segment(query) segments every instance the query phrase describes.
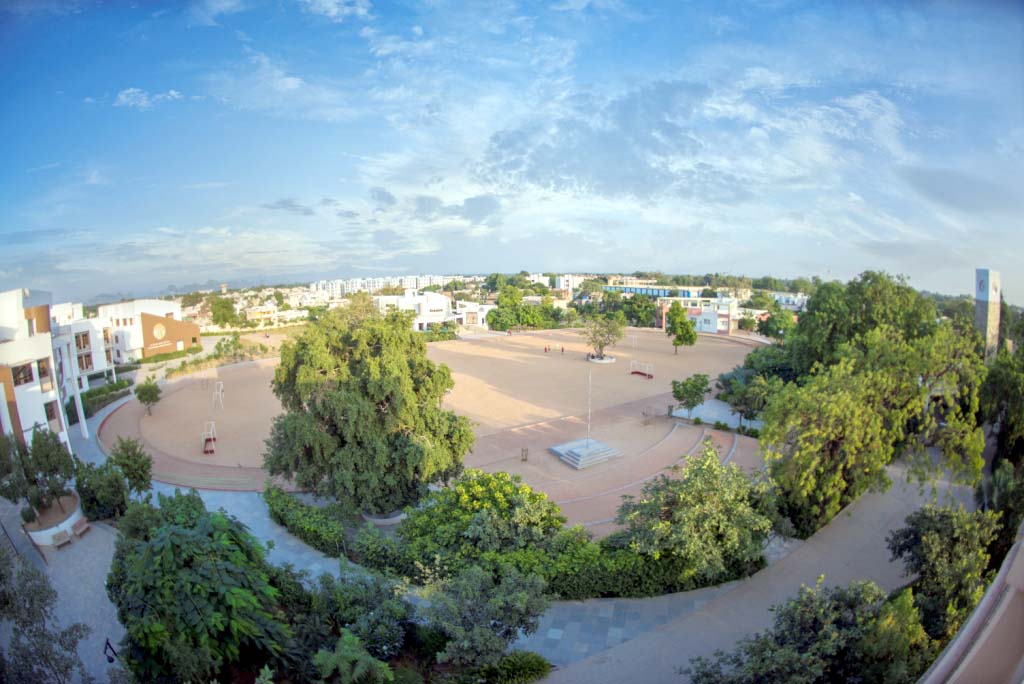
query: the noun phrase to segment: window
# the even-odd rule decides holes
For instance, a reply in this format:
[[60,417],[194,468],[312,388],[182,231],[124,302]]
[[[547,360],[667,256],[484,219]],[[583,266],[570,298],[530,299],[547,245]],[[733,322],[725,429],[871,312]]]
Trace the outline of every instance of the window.
[[80,352],[84,350],[87,350],[91,348],[88,332],[75,333],[75,342],[76,350]]
[[80,372],[87,372],[93,370],[93,360],[91,351],[86,351],[78,355],[78,366]]
[[12,367],[13,382],[15,386],[19,386],[33,382],[34,378],[31,363],[18,366]]
[[41,359],[37,361],[38,369],[38,373],[42,392],[48,392],[53,390],[53,384],[50,369],[49,359]]
[[56,401],[51,401],[44,404],[45,413],[48,421],[53,421],[57,420],[58,416],[58,406]]

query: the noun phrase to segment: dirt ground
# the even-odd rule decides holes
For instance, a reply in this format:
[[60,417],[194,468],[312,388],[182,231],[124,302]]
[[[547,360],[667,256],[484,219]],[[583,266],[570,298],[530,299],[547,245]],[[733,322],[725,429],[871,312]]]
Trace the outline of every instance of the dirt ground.
[[[584,339],[574,331],[560,330],[434,343],[428,346],[428,357],[451,368],[456,386],[444,400],[445,406],[472,419],[477,440],[473,450],[465,459],[466,466],[491,471],[503,470],[521,475],[524,481],[559,503],[570,524],[582,523],[600,537],[614,530],[614,515],[623,495],[638,495],[645,483],[698,449],[704,439],[711,439],[722,458],[751,471],[761,467],[756,440],[668,418],[667,409],[672,402],[670,382],[700,372],[713,378],[741,362],[752,346],[748,341],[701,335],[695,347],[681,348],[677,356],[668,338],[659,330],[628,329],[626,337],[611,353],[618,360],[610,365],[588,363]],[[262,453],[272,420],[282,409],[269,388],[276,359],[209,370],[171,382],[150,417],[133,401],[110,416],[100,431],[100,438],[107,447],[119,435],[140,437],[155,456],[154,475],[163,481],[193,486],[261,489],[263,485]],[[547,451],[549,447],[587,436],[587,375],[592,379],[591,436],[624,452],[619,458],[578,472]],[[203,422],[216,421],[216,454],[202,454]],[[631,374],[631,360],[653,364],[653,379]],[[212,401],[216,381],[225,383],[224,408]]]

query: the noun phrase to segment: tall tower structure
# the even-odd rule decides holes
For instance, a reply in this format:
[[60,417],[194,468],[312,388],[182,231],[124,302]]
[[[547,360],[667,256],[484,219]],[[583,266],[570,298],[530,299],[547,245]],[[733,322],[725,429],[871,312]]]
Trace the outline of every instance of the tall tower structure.
[[976,269],[975,322],[976,327],[983,337],[985,346],[985,360],[991,359],[998,352],[1001,295],[1000,272],[987,269]]

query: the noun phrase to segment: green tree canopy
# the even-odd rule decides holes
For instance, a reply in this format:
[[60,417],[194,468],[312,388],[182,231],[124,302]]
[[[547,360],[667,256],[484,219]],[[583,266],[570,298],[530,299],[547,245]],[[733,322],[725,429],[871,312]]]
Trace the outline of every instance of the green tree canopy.
[[[922,479],[933,477],[944,467],[964,482],[976,482],[981,472],[984,437],[974,420],[984,369],[970,339],[958,335],[948,323],[935,327],[929,335],[906,340],[892,327],[878,327],[843,346],[840,361],[807,378],[803,387],[792,383],[772,397],[765,411],[761,441],[773,478],[779,487],[794,524],[802,534],[810,534],[867,490],[883,490],[890,484],[883,468],[898,456],[908,453],[913,474]],[[926,449],[934,444],[943,455],[939,463],[933,463]]]
[[438,655],[438,661],[464,666],[481,667],[496,664],[509,646],[521,634],[529,635],[537,630],[539,617],[547,607],[547,600],[544,596],[545,582],[536,575],[523,575],[510,567],[496,579],[493,574],[477,566],[471,565],[462,570],[458,575],[435,586],[428,597],[430,602],[423,612],[432,626],[442,631],[449,639],[444,649]]
[[[671,324],[667,326],[666,331],[667,335],[671,337],[676,355],[680,346],[692,346],[696,344],[698,338],[694,322],[685,315],[675,315],[671,317]],[[673,302],[673,305],[678,304],[678,302]]]
[[413,331],[407,314],[392,313],[385,317],[372,316],[356,322],[331,314],[305,328],[297,338],[284,343],[272,387],[286,411],[274,420],[264,460],[269,474],[294,478],[299,487],[352,503],[371,513],[387,513],[418,500],[428,484],[454,477],[461,469],[462,457],[471,449],[474,438],[468,420],[440,407],[444,394],[454,386],[449,368],[429,361],[423,338]]
[[133,502],[129,514],[142,510],[154,525],[143,537],[127,537],[125,532],[140,529],[126,516],[127,525],[119,537],[108,581],[108,593],[127,632],[121,654],[138,680],[149,682],[205,682],[219,675],[227,667],[240,662],[256,666],[280,655],[290,635],[275,589],[269,582],[262,547],[239,522],[221,513],[207,513],[187,495],[161,498],[161,510]]
[[599,314],[585,321],[585,326],[580,334],[584,336],[593,350],[596,357],[600,359],[604,358],[605,349],[610,346],[614,346],[624,335],[623,325],[617,317]]
[[706,395],[710,390],[710,378],[704,374],[695,374],[684,380],[680,381],[672,381],[672,388],[673,396],[688,412],[688,417],[692,417],[692,411],[703,403]]
[[794,684],[829,684],[836,682],[883,684],[913,684],[933,660],[938,649],[923,630],[911,590],[904,590],[888,601],[882,589],[870,582],[853,582],[846,587],[825,588],[820,581],[814,588],[803,587],[796,598],[773,608],[773,625],[768,630],[742,639],[733,652],[717,652],[713,658],[695,658],[686,671],[692,684],[759,684],[771,682]]
[[760,334],[780,341],[785,340],[790,331],[794,329],[796,324],[793,312],[786,309],[779,308],[768,317],[758,322],[757,326],[757,330]]
[[989,562],[988,548],[995,537],[999,522],[997,513],[982,511],[968,512],[961,507],[955,508],[929,505],[906,517],[907,526],[891,533],[886,539],[894,561],[902,558],[907,576],[917,575],[915,582],[916,603],[921,610],[924,627],[932,637],[944,642],[952,638],[980,600],[991,577],[987,569]]
[[663,554],[685,560],[683,582],[693,577],[704,585],[739,575],[760,561],[766,541],[772,527],[771,520],[756,509],[755,483],[733,464],[722,466],[719,455],[710,441],[706,441],[700,453],[690,457],[685,466],[674,469],[672,476],[661,475],[645,484],[640,497],[625,496],[617,516],[618,524],[625,526],[625,534],[633,551],[659,559]]
[[127,489],[141,496],[151,488],[152,458],[145,450],[141,441],[131,438],[125,438],[118,436],[115,445],[110,454],[109,461],[120,470],[127,483]]
[[422,565],[433,566],[442,574],[447,574],[474,561],[485,554],[526,549],[546,543],[561,529],[565,521],[557,505],[550,501],[544,493],[536,491],[522,482],[520,477],[503,472],[487,473],[477,470],[468,470],[447,488],[430,493],[417,507],[407,509],[407,518],[401,523],[398,532],[412,558]]
[[997,434],[996,445],[998,458],[1006,459],[1018,466],[1024,461],[1024,348],[1018,348],[1014,354],[1002,349],[990,368],[981,392],[980,416],[992,425]]
[[153,376],[148,376],[145,381],[137,386],[135,390],[135,394],[138,401],[146,407],[147,415],[151,415],[151,409],[160,400],[161,390]]

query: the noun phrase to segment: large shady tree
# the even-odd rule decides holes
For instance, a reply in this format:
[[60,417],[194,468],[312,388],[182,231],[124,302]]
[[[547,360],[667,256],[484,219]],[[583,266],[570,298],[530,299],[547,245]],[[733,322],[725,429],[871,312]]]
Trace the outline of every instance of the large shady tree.
[[594,349],[594,356],[600,359],[605,359],[604,352],[606,348],[610,346],[614,347],[617,342],[621,340],[624,335],[623,325],[619,319],[612,315],[598,314],[587,320],[584,329],[580,334],[585,337],[588,343]]
[[265,465],[270,474],[293,478],[299,487],[355,504],[368,513],[388,513],[416,501],[431,483],[448,479],[460,472],[464,455],[471,449],[474,438],[468,420],[440,407],[443,395],[454,386],[449,368],[427,360],[425,342],[412,329],[408,315],[394,312],[384,317],[365,313],[358,316],[333,312],[305,329],[299,337],[284,345],[272,385],[286,412],[275,419],[265,456]]

